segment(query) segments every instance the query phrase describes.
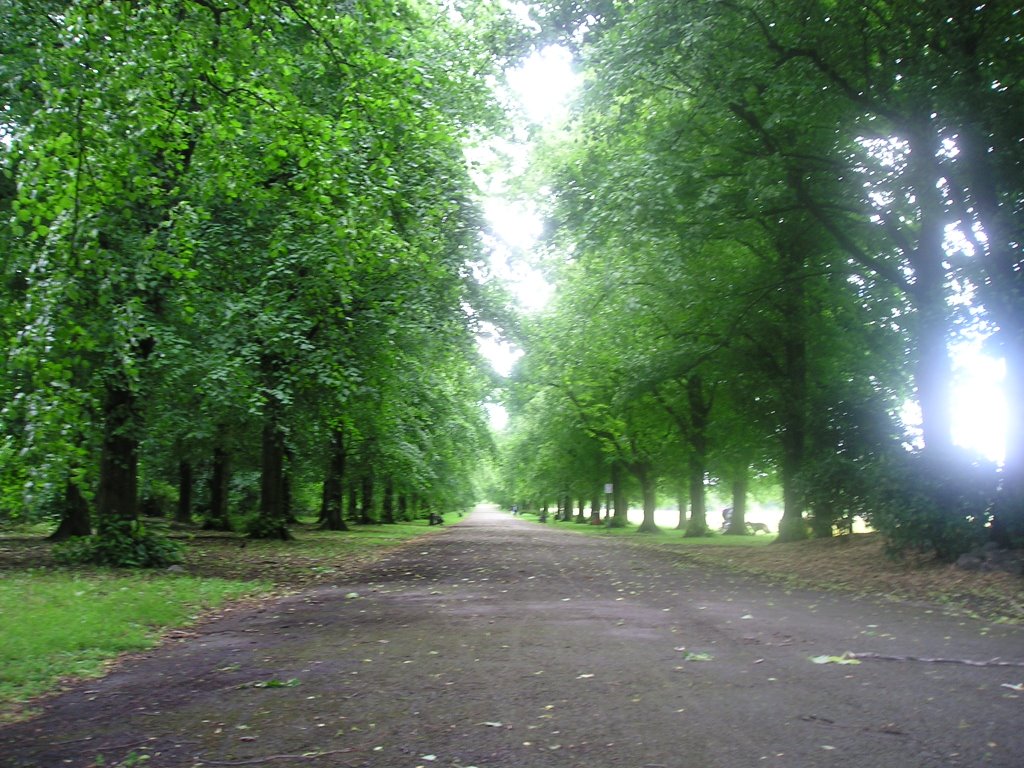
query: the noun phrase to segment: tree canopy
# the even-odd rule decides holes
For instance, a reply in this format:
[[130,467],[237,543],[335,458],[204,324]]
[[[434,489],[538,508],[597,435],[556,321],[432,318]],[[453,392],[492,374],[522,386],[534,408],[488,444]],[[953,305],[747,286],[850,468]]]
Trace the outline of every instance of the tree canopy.
[[[537,392],[511,424],[534,444],[564,439],[544,436],[551,419],[536,411],[574,414],[576,426],[603,445],[606,478],[617,462],[633,468],[646,502],[658,480],[672,488],[688,477],[691,535],[706,529],[704,497],[710,484],[744,488],[750,476],[775,476],[785,498],[780,539],[832,533],[834,524],[859,514],[884,531],[896,546],[922,546],[951,557],[979,536],[1020,544],[1024,530],[1019,402],[1021,225],[1020,110],[1024,21],[1012,6],[907,2],[840,4],[816,1],[691,3],[657,0],[643,3],[542,3],[535,14],[548,36],[576,49],[586,84],[568,128],[545,148],[539,173],[552,191],[549,229],[557,299],[536,322],[538,339],[554,338],[555,353],[529,349],[515,386]],[[953,445],[951,343],[980,335],[1005,361],[1009,415],[1006,460],[999,470]],[[921,407],[923,442],[916,446],[901,419],[908,399]]]
[[[253,534],[286,536],[292,478],[343,471],[427,504],[465,504],[471,497],[471,458],[488,443],[482,406],[488,379],[472,340],[479,322],[502,311],[478,277],[485,272],[477,197],[462,155],[467,140],[501,128],[502,116],[487,82],[522,48],[522,29],[495,4],[299,0],[237,3],[184,0],[175,3],[7,2],[0,5],[2,36],[4,265],[3,482],[6,515],[60,513],[73,533],[88,533],[90,509],[99,528],[138,517],[138,501],[197,467],[210,481],[209,524],[225,527],[226,492],[259,495],[258,513],[249,523]],[[324,460],[330,444],[348,454],[348,464]]]
[[[116,1],[0,0],[0,339],[0,512],[5,519],[51,519],[57,538],[96,532],[97,555],[132,541],[161,561],[165,550],[138,523],[141,512],[174,512],[180,521],[287,538],[297,504],[317,508],[324,527],[398,519],[474,500],[473,474],[496,453],[483,410],[497,384],[473,338],[487,328],[513,332],[525,355],[503,389],[512,424],[497,444],[500,501],[598,514],[606,482],[614,486],[612,525],[623,525],[629,500],[643,503],[643,531],[655,530],[657,496],[675,495],[686,536],[708,534],[707,494],[731,498],[730,533],[741,533],[751,483],[775,484],[783,501],[780,540],[830,534],[859,515],[899,546],[924,547],[949,558],[986,536],[1006,546],[1024,543],[1024,291],[1021,286],[1024,18],[1011,4],[791,0],[542,2],[530,6],[531,30],[497,0]],[[465,151],[510,127],[494,87],[527,50],[553,40],[572,48],[585,84],[567,126],[541,137],[530,174],[549,218],[543,253],[556,298],[536,315],[516,317],[505,289],[489,276],[481,201]],[[998,467],[955,446],[952,432],[953,342],[979,338],[1006,366],[1008,444]],[[920,440],[904,424],[907,402],[921,409]]]

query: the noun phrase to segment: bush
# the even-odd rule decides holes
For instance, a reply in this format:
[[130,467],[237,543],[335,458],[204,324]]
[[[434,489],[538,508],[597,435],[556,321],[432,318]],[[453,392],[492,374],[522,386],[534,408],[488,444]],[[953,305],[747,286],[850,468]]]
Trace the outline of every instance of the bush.
[[183,549],[180,544],[149,530],[142,522],[135,520],[102,521],[95,536],[75,537],[54,546],[54,557],[57,562],[66,565],[90,564],[129,568],[164,567],[181,562],[183,558]]
[[279,519],[271,519],[258,514],[246,518],[241,530],[250,538],[257,539],[269,539],[290,540],[294,538],[289,531],[285,522]]
[[885,537],[889,551],[899,553],[909,550],[934,553],[940,560],[951,561],[986,539],[997,487],[996,467],[959,451],[943,457],[931,457],[927,453],[909,454],[889,464],[880,474],[876,501],[867,517],[868,522]]

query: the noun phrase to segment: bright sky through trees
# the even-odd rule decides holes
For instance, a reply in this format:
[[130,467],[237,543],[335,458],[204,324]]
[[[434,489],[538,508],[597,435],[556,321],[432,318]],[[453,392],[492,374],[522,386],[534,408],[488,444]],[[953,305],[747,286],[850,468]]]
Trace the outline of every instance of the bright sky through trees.
[[[552,288],[529,262],[529,254],[541,233],[542,225],[539,213],[532,202],[514,199],[506,190],[506,179],[490,177],[482,181],[489,195],[483,204],[493,238],[491,269],[510,285],[523,309],[529,311],[541,309],[551,297]],[[511,96],[521,111],[526,124],[547,125],[566,119],[568,101],[579,83],[579,75],[572,70],[572,54],[559,46],[549,46],[530,55],[522,65],[508,73]],[[481,351],[499,374],[508,375],[522,351],[492,335],[478,338]],[[500,151],[507,154],[513,169],[523,170],[530,150],[527,140],[527,130],[525,124],[518,131],[519,143],[502,147]],[[498,429],[504,426],[507,415],[500,405],[490,404],[491,423]]]

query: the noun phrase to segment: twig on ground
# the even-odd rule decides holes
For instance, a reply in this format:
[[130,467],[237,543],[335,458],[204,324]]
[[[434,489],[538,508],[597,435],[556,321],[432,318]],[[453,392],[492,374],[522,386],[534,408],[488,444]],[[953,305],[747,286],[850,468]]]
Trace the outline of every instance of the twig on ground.
[[844,654],[844,658],[901,661],[915,661],[931,663],[949,663],[983,667],[1024,667],[1024,661],[1006,661],[996,658],[985,661],[981,661],[965,659],[933,658],[910,656],[887,655],[870,652],[864,653],[849,653]]
[[225,761],[205,759],[201,757],[194,758],[199,764],[208,765],[233,766],[253,765],[271,762],[281,760],[294,760],[313,759],[333,755],[352,752],[355,748],[340,749],[300,754],[286,754],[272,755],[260,758],[256,758],[234,761]]

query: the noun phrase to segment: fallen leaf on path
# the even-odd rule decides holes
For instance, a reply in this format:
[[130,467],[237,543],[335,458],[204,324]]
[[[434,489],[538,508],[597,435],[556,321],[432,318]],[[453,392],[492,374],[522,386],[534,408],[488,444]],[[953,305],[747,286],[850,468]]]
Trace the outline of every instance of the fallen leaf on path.
[[840,656],[820,655],[822,656],[809,657],[809,659],[812,663],[819,664],[861,664],[860,660],[849,658],[845,656]]
[[1024,692],[1024,683],[1011,684],[1007,683],[1004,683],[1000,686],[1019,692]]

